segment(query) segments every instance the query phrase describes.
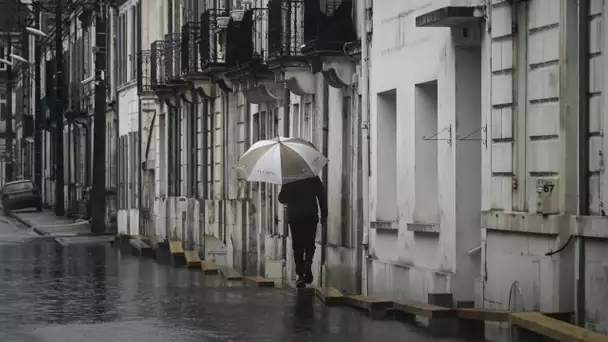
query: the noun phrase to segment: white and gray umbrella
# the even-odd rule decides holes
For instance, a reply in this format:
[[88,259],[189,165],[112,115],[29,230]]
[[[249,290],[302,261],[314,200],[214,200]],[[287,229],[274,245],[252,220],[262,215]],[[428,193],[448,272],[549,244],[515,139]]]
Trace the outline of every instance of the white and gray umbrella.
[[234,168],[242,171],[245,175],[247,180],[253,182],[257,181],[275,184],[284,184],[303,179],[315,177],[328,162],[327,158],[320,153],[313,144],[303,139],[295,138],[278,137],[273,139],[259,141],[253,144],[249,149],[240,159]]

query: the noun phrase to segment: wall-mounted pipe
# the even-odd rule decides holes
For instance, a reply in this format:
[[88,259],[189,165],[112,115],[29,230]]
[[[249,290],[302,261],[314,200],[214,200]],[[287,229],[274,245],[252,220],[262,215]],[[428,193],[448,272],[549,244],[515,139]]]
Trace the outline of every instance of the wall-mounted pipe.
[[367,32],[367,28],[369,24],[367,13],[367,0],[360,0],[363,4],[358,14],[361,27],[361,69],[362,73],[361,86],[361,92],[362,96],[361,103],[361,118],[360,122],[361,126],[361,134],[362,174],[361,180],[362,184],[362,191],[361,193],[363,205],[361,209],[363,212],[363,219],[362,256],[362,294],[367,296],[368,288],[367,284],[368,272],[367,257],[369,253],[369,240],[370,214],[369,187],[370,165],[370,127],[369,86],[369,46]]
[[[325,79],[323,82],[323,89],[322,93],[323,97],[322,110],[322,154],[327,157],[329,150],[328,146],[329,142],[329,85]],[[326,219],[321,226],[321,257],[320,261],[321,269],[319,285],[326,286],[324,276],[326,273],[327,245],[328,227],[328,220]],[[323,179],[325,188],[326,204],[329,200],[328,197],[328,173],[329,167],[327,166],[323,168]]]
[[[290,94],[291,94],[286,82],[285,81],[283,92],[283,136],[288,137],[290,136],[290,118],[291,114],[290,109],[291,104],[290,101]],[[286,268],[287,256],[287,239],[289,227],[288,226],[287,207],[283,205],[283,217],[282,250],[282,259],[284,263],[283,266],[284,270]]]
[[[578,96],[579,104],[579,161],[578,165],[579,169],[579,201],[578,216],[589,215],[589,123],[589,66],[589,0],[579,0],[578,17],[578,60],[579,92]],[[584,237],[580,236],[577,240],[578,249],[578,275],[576,291],[576,317],[577,325],[584,327],[586,319],[585,315],[586,305],[585,276],[586,278],[585,242]]]

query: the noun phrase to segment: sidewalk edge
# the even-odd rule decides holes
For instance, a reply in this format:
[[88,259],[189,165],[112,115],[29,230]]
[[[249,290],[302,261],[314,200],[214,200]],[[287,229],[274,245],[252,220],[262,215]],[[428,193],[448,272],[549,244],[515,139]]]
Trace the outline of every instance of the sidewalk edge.
[[48,234],[40,230],[36,227],[35,227],[28,221],[23,219],[17,215],[11,212],[10,212],[8,216],[14,219],[24,225],[30,228],[36,233],[39,235],[43,236],[48,235]]

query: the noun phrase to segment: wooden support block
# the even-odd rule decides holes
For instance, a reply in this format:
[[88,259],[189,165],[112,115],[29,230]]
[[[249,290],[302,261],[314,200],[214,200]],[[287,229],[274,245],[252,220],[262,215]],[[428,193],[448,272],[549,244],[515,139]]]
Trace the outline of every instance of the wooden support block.
[[169,244],[169,250],[172,257],[172,262],[174,266],[178,267],[182,267],[186,265],[185,254],[180,241],[170,241]]
[[331,287],[319,287],[315,289],[317,297],[322,301],[323,301],[326,306],[337,306],[345,304],[345,298],[340,291],[335,288]]
[[428,324],[427,328],[435,335],[446,336],[455,336],[458,332],[458,322],[456,316],[456,310],[452,308],[448,308],[431,304],[419,302],[407,303],[397,302],[394,303],[393,312],[398,316],[400,314],[404,316],[407,321],[413,324],[416,324],[416,317],[423,317],[428,319]]
[[184,251],[181,245],[181,242],[179,241],[170,241],[169,246],[169,247],[171,254],[184,254]]
[[512,330],[512,337],[515,337],[513,342],[521,342],[536,341],[543,337],[547,337],[562,342],[608,342],[608,336],[591,331],[547,316],[538,312],[524,312],[520,313],[510,313],[509,320]]
[[184,254],[187,269],[188,268],[201,268],[201,261],[197,251],[185,251]]
[[456,310],[451,308],[447,308],[430,304],[418,302],[410,303],[394,302],[394,310],[397,311],[406,313],[417,316],[428,318],[445,318],[456,317]]
[[236,281],[243,280],[243,276],[233,268],[229,267],[224,267],[219,270],[222,276],[222,277],[229,281]]
[[219,270],[214,261],[212,260],[203,260],[201,263],[201,267],[204,273],[207,274],[218,274]]
[[244,277],[243,279],[247,281],[249,283],[253,285],[255,285],[259,287],[274,287],[275,284],[274,281],[270,280],[257,276],[253,276],[251,277]]
[[346,296],[345,299],[347,305],[363,310],[373,319],[385,317],[387,313],[387,310],[392,309],[394,304],[393,302],[388,300],[378,299],[360,295],[356,295],[354,296]]
[[499,322],[507,322],[509,319],[509,311],[483,308],[458,308],[457,311],[457,315],[459,319],[468,320],[486,321]]
[[573,312],[543,312],[543,314],[547,316],[564,322],[573,324],[574,323],[575,313]]
[[131,246],[131,250],[132,254],[139,256],[144,256],[148,257],[153,255],[154,253],[153,249],[149,245],[142,241],[138,238],[132,238],[129,242]]

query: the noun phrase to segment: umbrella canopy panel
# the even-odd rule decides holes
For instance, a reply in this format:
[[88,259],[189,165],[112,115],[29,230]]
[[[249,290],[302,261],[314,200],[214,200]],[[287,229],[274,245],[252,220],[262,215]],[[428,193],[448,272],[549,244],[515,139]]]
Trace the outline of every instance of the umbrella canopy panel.
[[265,140],[257,142],[241,157],[235,168],[241,170],[246,176],[248,181],[254,181],[265,182],[275,184],[285,184],[291,182],[316,176],[329,161],[318,151],[313,144],[305,140],[297,138],[287,138],[279,137],[271,140]]

